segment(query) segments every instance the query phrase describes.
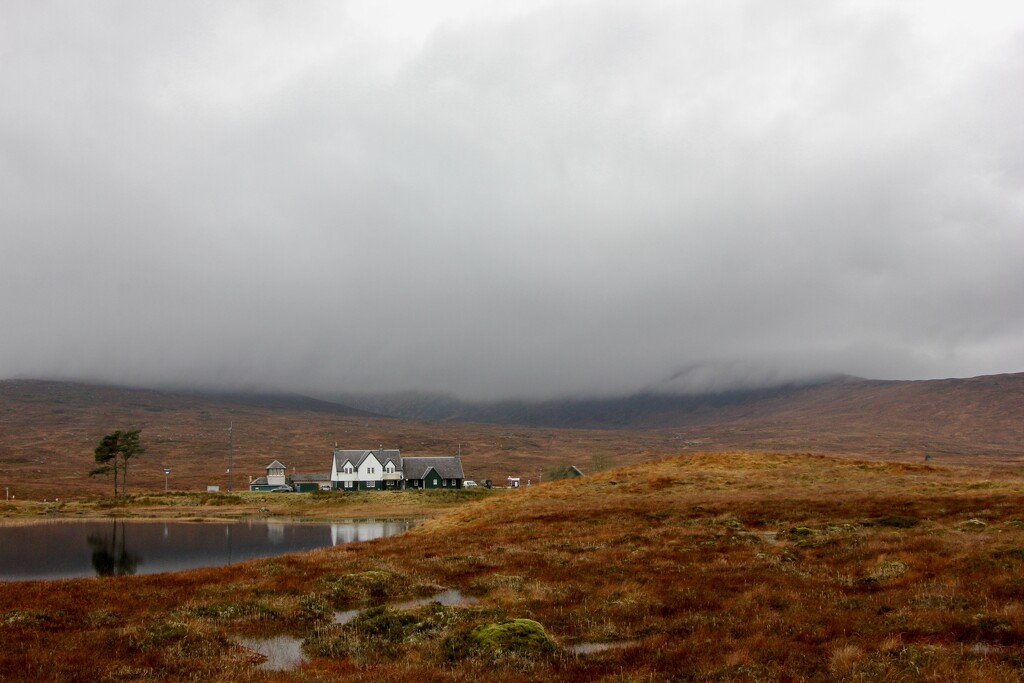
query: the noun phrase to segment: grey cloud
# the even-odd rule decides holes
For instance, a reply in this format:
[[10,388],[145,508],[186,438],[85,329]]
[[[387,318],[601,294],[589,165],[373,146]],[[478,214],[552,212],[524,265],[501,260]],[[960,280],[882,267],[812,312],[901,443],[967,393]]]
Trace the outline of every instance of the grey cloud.
[[453,4],[451,17],[410,14],[401,28],[374,18],[374,4],[182,3],[8,4],[3,8],[0,132],[0,304],[4,316],[0,376],[55,376],[139,383],[271,388],[317,392],[432,390],[484,398],[618,393],[664,385],[681,390],[835,373],[904,378],[1019,371],[1024,329],[1024,233],[1021,220],[1024,17],[981,8],[972,30],[954,31],[939,18],[945,9],[919,3],[790,2],[772,6],[738,2],[539,4],[517,15],[479,4],[471,13]]

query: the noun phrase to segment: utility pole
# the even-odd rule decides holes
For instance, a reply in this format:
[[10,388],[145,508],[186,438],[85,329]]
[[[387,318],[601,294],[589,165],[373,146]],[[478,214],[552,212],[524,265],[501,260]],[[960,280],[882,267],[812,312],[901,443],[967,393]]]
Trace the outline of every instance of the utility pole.
[[232,471],[233,467],[233,420],[229,424],[228,432],[229,436],[227,466],[227,489],[230,493],[233,489],[232,485],[233,483]]
[[171,471],[171,467],[164,465],[163,469],[165,476],[165,493],[168,492],[168,478]]

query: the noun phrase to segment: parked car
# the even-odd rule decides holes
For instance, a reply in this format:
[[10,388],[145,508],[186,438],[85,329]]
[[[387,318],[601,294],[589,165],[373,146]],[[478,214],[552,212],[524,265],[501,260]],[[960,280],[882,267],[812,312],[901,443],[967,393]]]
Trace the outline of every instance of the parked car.
[[463,488],[474,487],[478,486],[476,482],[472,480],[464,480],[463,484]]
[[294,490],[292,486],[286,485],[281,485],[271,489],[271,492],[293,492]]

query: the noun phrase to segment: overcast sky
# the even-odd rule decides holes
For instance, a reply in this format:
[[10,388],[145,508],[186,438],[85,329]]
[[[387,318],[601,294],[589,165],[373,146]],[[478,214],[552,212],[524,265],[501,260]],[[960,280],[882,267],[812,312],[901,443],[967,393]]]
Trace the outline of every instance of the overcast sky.
[[762,0],[347,2],[70,1],[5,0],[0,7],[0,378],[63,378],[149,385],[276,389],[316,393],[426,390],[479,399],[699,389],[835,372],[878,378],[906,379],[1024,372],[1024,2]]

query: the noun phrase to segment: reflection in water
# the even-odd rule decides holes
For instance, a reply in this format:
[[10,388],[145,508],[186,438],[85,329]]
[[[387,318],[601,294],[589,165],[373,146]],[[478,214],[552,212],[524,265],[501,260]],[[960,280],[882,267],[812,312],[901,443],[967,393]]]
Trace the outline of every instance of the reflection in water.
[[120,522],[120,539],[118,532],[119,522],[113,521],[111,534],[90,534],[87,538],[87,542],[92,550],[92,564],[97,576],[113,576],[134,575],[143,558],[126,550],[126,532],[124,522]]
[[380,538],[406,530],[414,523],[409,521],[359,521],[347,524],[329,523],[288,523],[253,520],[244,522],[151,522],[131,520],[105,520],[59,521],[55,520],[23,525],[0,525],[0,581],[147,574],[221,565],[291,552],[303,552],[350,541]]

